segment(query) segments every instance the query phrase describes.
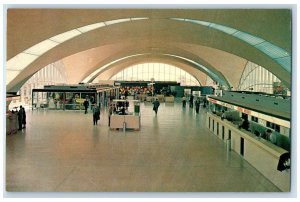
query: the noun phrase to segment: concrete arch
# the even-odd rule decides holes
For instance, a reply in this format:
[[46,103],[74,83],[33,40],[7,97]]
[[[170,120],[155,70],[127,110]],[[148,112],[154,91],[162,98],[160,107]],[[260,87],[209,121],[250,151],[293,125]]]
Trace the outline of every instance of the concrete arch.
[[[220,71],[204,59],[197,55],[188,51],[177,48],[176,45],[171,45],[165,44],[164,48],[143,47],[143,44],[139,45],[140,44],[135,42],[134,49],[127,48],[118,52],[118,53],[107,58],[94,65],[95,66],[88,71],[87,70],[85,75],[82,76],[81,81],[86,82],[90,82],[98,75],[94,75],[92,79],[87,80],[83,80],[88,77],[100,67],[100,69],[113,62],[123,58],[127,60],[134,59],[131,56],[139,55],[140,54],[158,58],[163,57],[174,55],[173,57],[178,56],[183,57],[179,60],[183,60],[184,57],[188,60],[191,60],[196,63],[200,64],[207,68],[210,72],[206,71],[207,75],[208,73],[214,80],[218,80],[214,77],[219,77],[219,82],[224,80],[225,85],[232,86],[231,79],[227,79]],[[197,69],[202,71],[200,67],[187,61],[185,61]],[[140,52],[136,52],[137,49]],[[72,58],[72,60],[76,58]],[[100,71],[102,72],[106,70]]]
[[[156,47],[163,47],[164,43],[173,43],[184,44],[186,50],[198,46],[205,46],[221,50],[251,61],[256,63],[266,68],[277,76],[288,86],[290,86],[290,74],[284,70],[272,60],[248,45],[231,37],[213,30],[203,27],[196,26],[191,24],[184,24],[165,19],[158,18],[161,17],[174,17],[208,19],[215,22],[217,21],[224,24],[224,20],[220,18],[213,20],[213,17],[208,17],[213,13],[222,13],[222,15],[228,14],[225,21],[238,14],[243,15],[242,11],[229,13],[229,11],[224,12],[216,11],[206,12],[206,16],[201,16],[195,12],[182,12],[178,11],[178,15],[174,16],[174,12],[153,11],[151,12],[140,10],[138,16],[148,14],[152,17],[154,12],[158,17],[142,22],[138,22],[124,23],[107,27],[103,29],[95,30],[74,38],[52,49],[31,64],[11,82],[7,86],[8,91],[14,91],[19,88],[24,79],[31,75],[35,72],[48,64],[79,52],[94,48],[101,46],[106,46],[110,44],[119,44],[120,50],[126,46],[122,41],[130,41],[134,42],[138,40],[143,41],[151,41],[151,46]],[[277,17],[284,16],[284,20],[279,23],[286,27],[290,24],[289,12],[285,10],[281,11],[275,11],[262,13],[261,11],[256,11],[246,12],[254,21],[259,28],[266,26],[255,16],[259,15],[272,22],[271,14]],[[230,27],[239,27],[251,33],[251,31],[245,24],[244,26],[237,20],[236,24]],[[135,12],[131,10],[122,14],[123,18],[127,16],[133,17]],[[102,20],[112,18],[113,14],[105,16],[102,16]],[[269,36],[264,38],[276,41],[276,37]],[[45,36],[51,34],[51,29],[41,35]],[[72,26],[79,25],[72,18]],[[280,35],[284,32],[290,33],[290,30],[279,31]],[[267,25],[277,30],[278,27],[270,24]],[[49,11],[45,15],[49,17],[53,14]],[[28,41],[34,42],[33,35]],[[66,18],[70,17],[67,13],[64,17]],[[14,54],[8,50],[10,56]],[[39,38],[40,34],[36,34],[36,37]],[[222,67],[218,71],[223,72]],[[108,53],[112,50],[106,49]],[[28,19],[28,23],[33,22]],[[263,32],[258,35],[266,34]],[[8,45],[8,49],[12,46]],[[8,30],[11,34],[11,29]],[[73,11],[73,14],[77,12]],[[35,30],[37,26],[32,30]]]
[[212,22],[232,27],[261,37],[289,51],[291,50],[291,20],[292,10],[287,6],[277,9],[249,9],[249,6],[238,9],[203,9],[195,7],[192,9],[138,9],[105,9],[101,8],[97,9],[93,5],[92,9],[74,9],[70,8],[66,9],[28,8],[9,8],[7,11],[7,59],[11,58],[34,44],[58,34],[86,25],[104,21],[132,17],[149,17],[154,19],[171,18],[187,18]]
[[[158,60],[158,59],[164,63],[170,64],[170,60],[173,60],[173,63],[182,65],[183,64],[193,68],[197,70],[202,72],[210,77],[214,80],[216,80],[215,75],[212,75],[212,73],[208,72],[196,65],[188,61],[181,58],[177,58],[173,56],[164,54],[160,55],[151,55],[145,54],[147,55],[137,55],[136,57],[132,58],[125,59],[121,61],[119,61],[107,67],[99,72],[99,73],[92,77],[88,81],[88,83],[93,81],[95,78],[109,70],[115,66],[119,66],[127,60],[132,61],[133,64],[138,63],[135,61],[140,61],[139,63],[143,62],[144,63],[149,60],[151,61]],[[222,78],[223,77],[219,78],[218,82],[221,82],[228,87],[230,86],[227,80],[224,77]],[[124,69],[125,68],[129,66],[122,65]]]
[[133,60],[128,60],[121,63],[115,65],[108,70],[107,70],[100,74],[95,78],[93,82],[97,82],[103,80],[107,80],[111,78],[111,77],[124,69],[133,65],[147,63],[162,63],[172,65],[181,69],[185,71],[195,77],[196,79],[200,84],[201,85],[205,85],[207,77],[209,77],[208,75],[202,72],[197,70],[189,65],[190,64],[181,63],[170,58],[166,58],[148,57],[146,58],[142,57],[138,57]]
[[[67,68],[65,68],[71,76],[72,78],[76,78],[68,81],[74,83],[82,82],[87,77],[95,71],[95,70],[121,58],[128,56],[127,54],[133,55],[137,54],[136,49],[138,49],[140,53],[150,53],[154,55],[160,55],[154,53],[167,53],[175,55],[181,55],[204,65],[205,66],[210,68],[215,74],[220,75],[221,78],[225,77],[228,80],[229,84],[235,88],[238,84],[242,72],[247,61],[234,55],[215,49],[208,47],[174,43],[170,44],[164,44],[164,48],[145,47],[143,43],[136,41],[134,44],[130,43],[121,50],[118,49],[118,45],[109,45],[109,47],[100,47],[81,52],[65,58],[64,57],[63,62]],[[107,54],[106,49],[114,50],[114,54]],[[222,67],[223,71],[218,71]]]

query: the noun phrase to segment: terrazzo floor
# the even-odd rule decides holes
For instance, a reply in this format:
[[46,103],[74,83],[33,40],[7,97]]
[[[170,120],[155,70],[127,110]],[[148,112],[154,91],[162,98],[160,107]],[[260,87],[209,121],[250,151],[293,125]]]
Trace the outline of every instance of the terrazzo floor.
[[181,103],[169,104],[162,102],[156,117],[150,103],[141,103],[141,131],[121,131],[109,129],[106,109],[102,109],[100,124],[96,126],[93,125],[91,112],[86,114],[82,111],[27,110],[27,128],[15,134],[6,136],[6,177],[5,184],[7,192],[164,192],[280,192],[280,190],[235,152],[227,152],[225,144],[205,127],[205,110],[201,109],[199,115],[191,108],[182,109]]

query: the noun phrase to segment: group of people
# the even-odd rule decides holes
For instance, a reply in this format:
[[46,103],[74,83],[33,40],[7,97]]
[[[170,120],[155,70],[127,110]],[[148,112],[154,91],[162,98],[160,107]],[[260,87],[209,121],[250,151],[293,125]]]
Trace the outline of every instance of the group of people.
[[255,135],[259,137],[263,138],[269,141],[274,144],[277,144],[277,137],[275,133],[273,133],[271,129],[267,129],[265,133],[261,134],[257,131],[255,131]]
[[24,108],[21,104],[18,111],[18,107],[14,107],[12,110],[8,110],[6,113],[7,120],[6,125],[6,134],[8,135],[13,134],[18,132],[16,131],[21,131],[21,130],[26,128],[26,113]]
[[26,128],[26,114],[25,109],[21,104],[18,111],[16,106],[15,110],[11,110],[13,111],[10,113],[14,114],[18,115],[16,116],[17,118],[17,127],[19,131]]
[[120,90],[120,94],[126,97],[132,95],[130,96],[134,96],[140,94],[151,94],[153,90],[152,87],[152,86],[143,87],[137,86],[133,86],[131,87],[121,87]]
[[[93,123],[94,125],[98,125],[98,121],[100,120],[100,109],[98,105],[97,107],[97,103],[96,103],[94,98],[92,96],[91,99],[91,108],[93,116]],[[87,97],[86,99],[83,103],[85,110],[84,114],[85,113],[86,114],[88,113],[89,101]]]
[[[189,100],[189,107],[192,108],[193,108],[193,107],[195,103],[195,109],[196,113],[199,113],[200,105],[201,104],[200,97],[197,97],[195,101],[194,100],[194,96],[192,95],[190,95]],[[187,100],[186,96],[183,96],[182,99],[182,107],[185,108],[186,106]]]
[[26,113],[24,107],[23,108],[21,104],[20,107],[20,108],[18,112],[18,123],[19,129],[17,130],[21,130],[26,128]]
[[[271,129],[267,129],[264,133],[260,134],[258,131],[254,131],[254,134],[258,137],[260,137],[269,141],[274,144],[277,144],[277,137],[275,133],[273,133]],[[242,122],[239,126],[240,130],[242,128],[248,131],[249,129],[250,124],[247,117],[242,117]]]
[[[254,132],[252,131],[257,137],[265,139],[269,141],[274,144],[277,144],[277,137],[275,133],[270,129],[267,128],[265,131],[260,133],[258,130],[254,130]],[[242,114],[241,120],[242,120],[238,126],[239,129],[243,129],[247,131],[251,131],[250,127],[250,123],[248,119],[248,115],[244,114]],[[221,116],[221,120],[227,119],[228,121],[232,121],[232,116],[228,115],[223,109],[219,115]]]

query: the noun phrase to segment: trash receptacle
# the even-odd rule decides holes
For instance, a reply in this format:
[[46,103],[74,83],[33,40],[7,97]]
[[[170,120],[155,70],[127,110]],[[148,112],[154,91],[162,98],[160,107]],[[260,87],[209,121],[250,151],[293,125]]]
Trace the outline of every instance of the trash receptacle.
[[140,105],[135,105],[134,108],[134,112],[136,113],[140,113]]
[[231,139],[227,139],[226,141],[226,145],[227,151],[230,151],[231,149]]

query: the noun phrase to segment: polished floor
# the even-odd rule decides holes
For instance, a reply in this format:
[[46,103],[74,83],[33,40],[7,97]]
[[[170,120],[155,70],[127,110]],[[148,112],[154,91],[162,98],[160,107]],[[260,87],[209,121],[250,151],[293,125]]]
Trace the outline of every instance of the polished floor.
[[235,152],[227,152],[225,144],[205,127],[205,113],[202,108],[199,115],[189,108],[182,109],[180,104],[168,104],[162,103],[156,117],[149,102],[141,105],[141,122],[142,126],[140,131],[118,131],[109,129],[106,110],[102,110],[100,124],[94,127],[91,113],[85,114],[81,111],[53,111],[49,110],[27,111],[27,129],[6,137],[6,191],[11,192],[279,192],[280,190]]

